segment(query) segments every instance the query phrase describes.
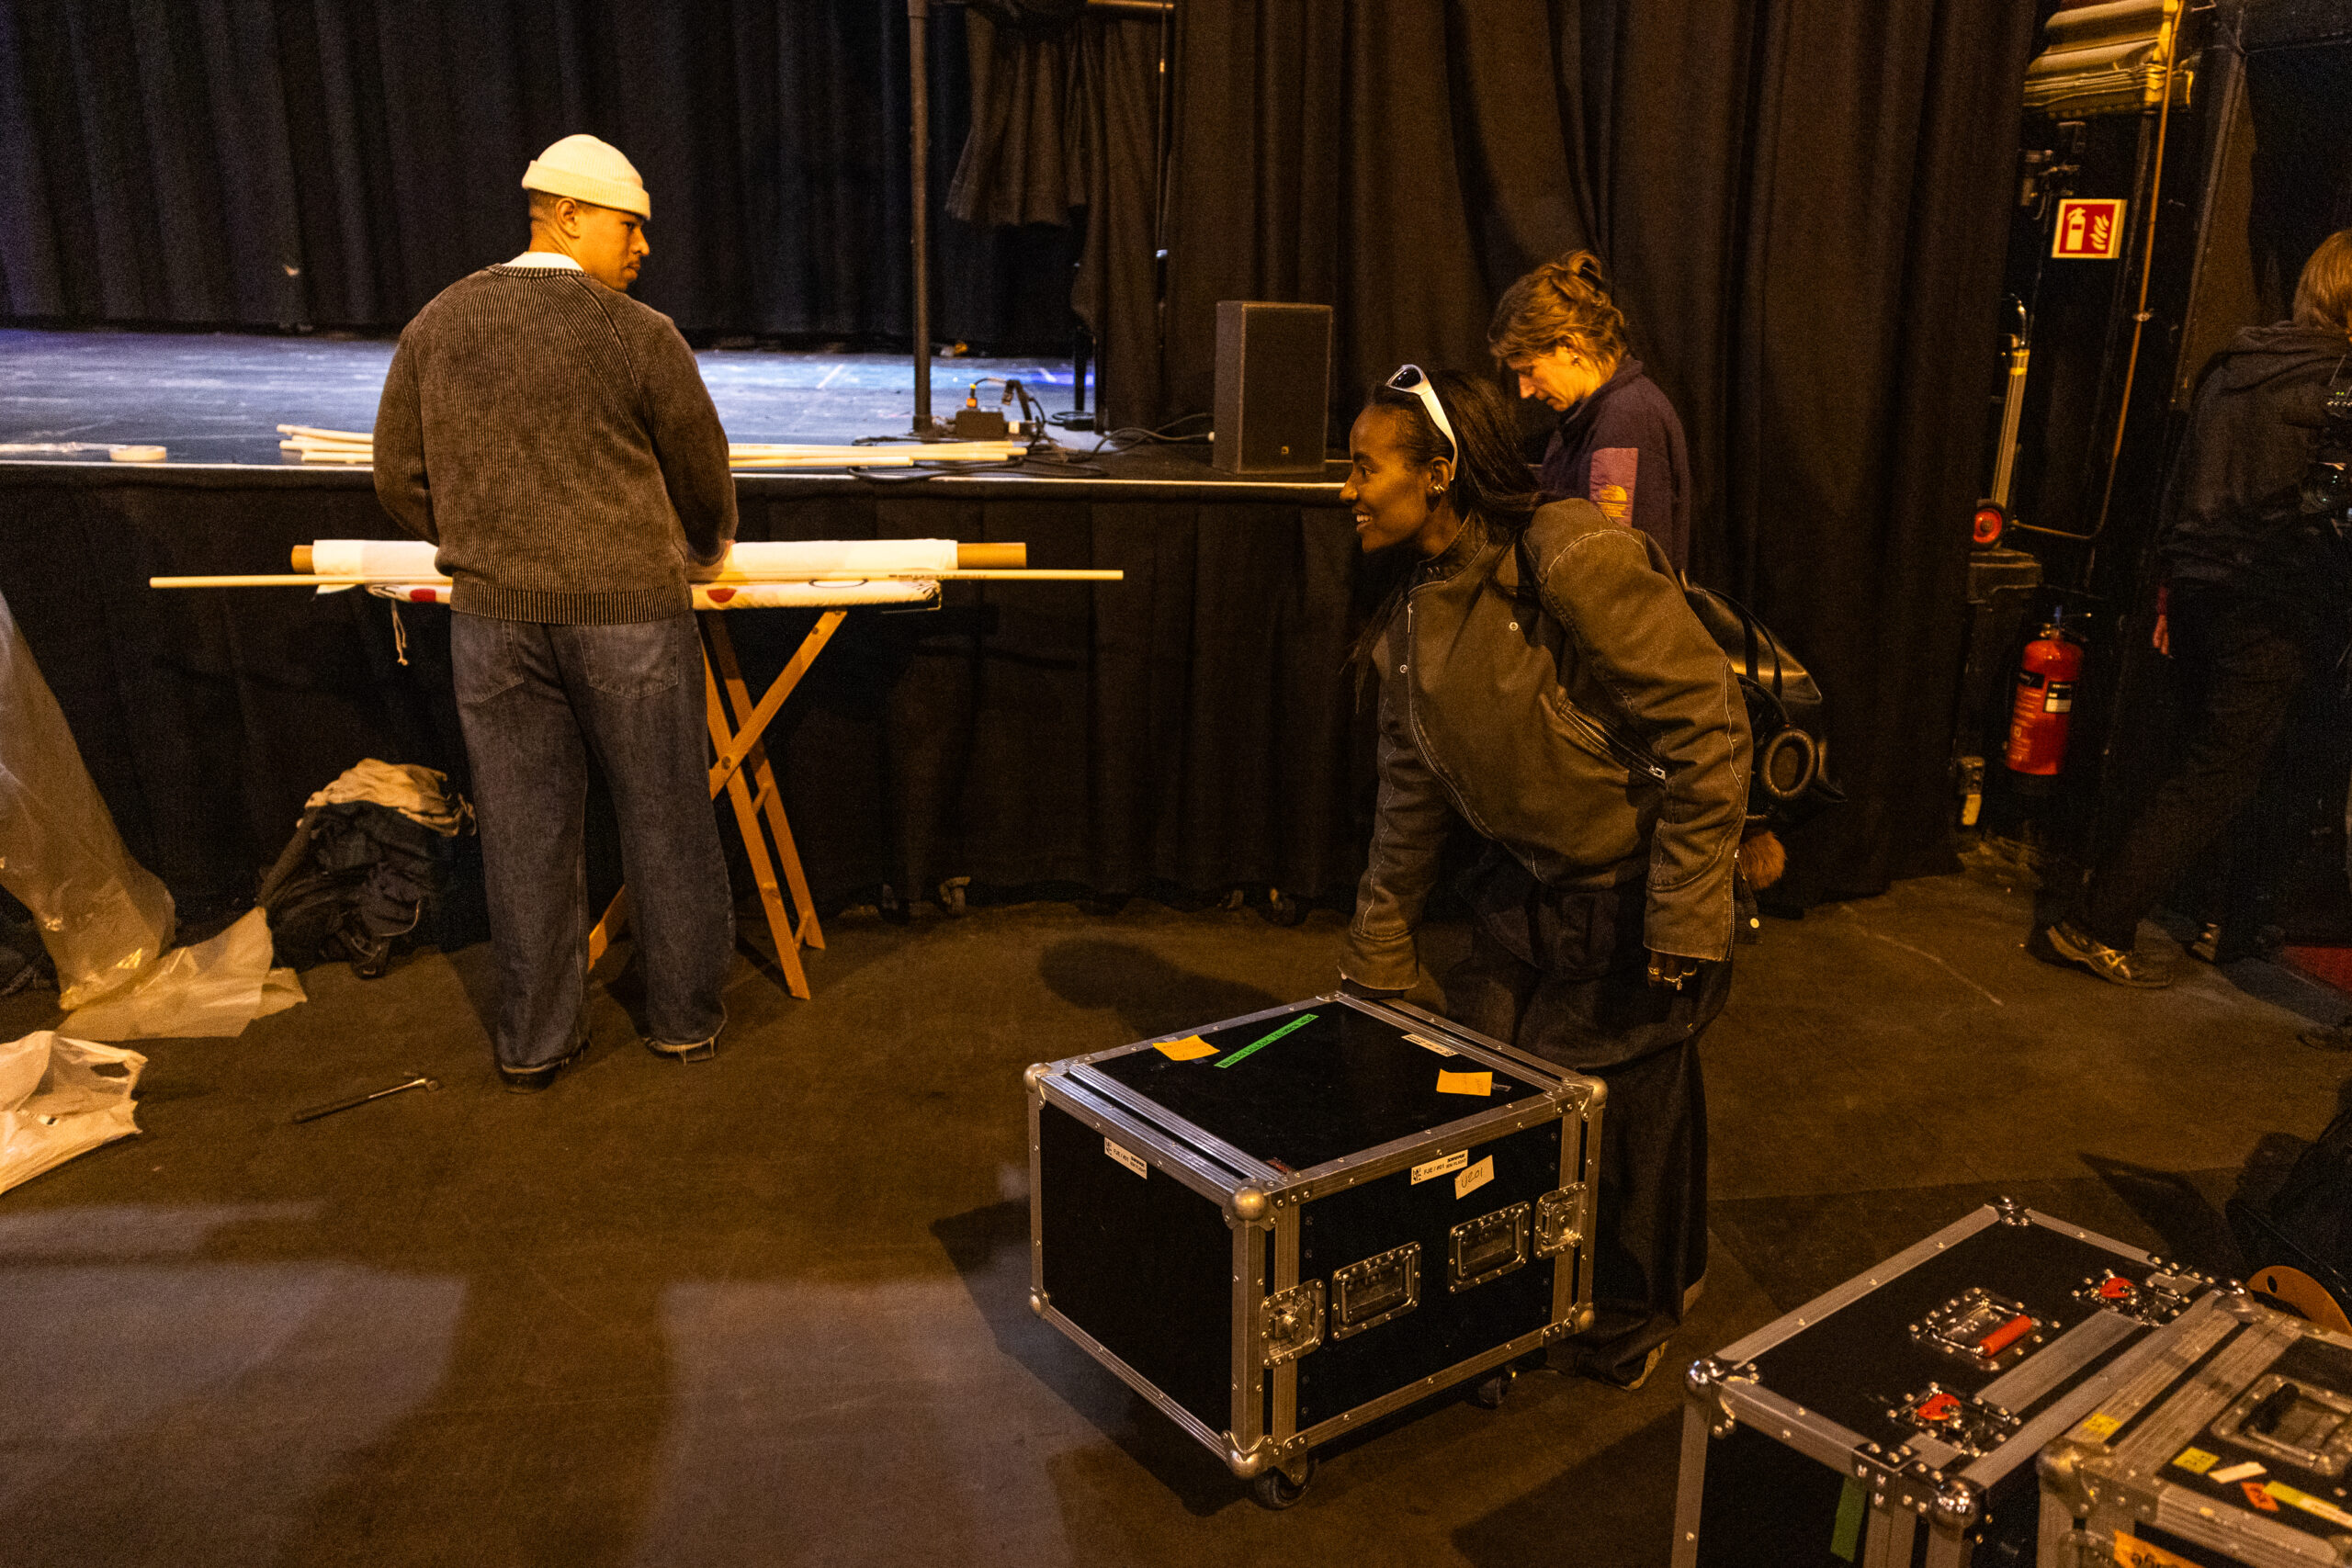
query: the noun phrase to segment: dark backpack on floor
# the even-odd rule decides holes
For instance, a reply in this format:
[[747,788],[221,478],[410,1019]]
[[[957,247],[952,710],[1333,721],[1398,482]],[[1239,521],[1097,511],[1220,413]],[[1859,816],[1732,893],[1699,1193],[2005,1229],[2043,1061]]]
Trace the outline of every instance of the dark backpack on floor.
[[278,964],[300,970],[326,960],[345,959],[363,979],[381,976],[404,939],[429,940],[446,949],[473,939],[465,912],[480,902],[479,852],[470,834],[447,837],[388,807],[362,800],[318,806],[306,811],[294,835],[266,878],[256,901],[267,911]]

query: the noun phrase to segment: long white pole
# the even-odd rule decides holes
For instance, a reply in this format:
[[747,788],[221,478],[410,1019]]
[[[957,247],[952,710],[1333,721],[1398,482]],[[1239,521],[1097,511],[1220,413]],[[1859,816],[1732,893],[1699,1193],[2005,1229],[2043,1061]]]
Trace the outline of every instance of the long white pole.
[[[841,582],[947,581],[1121,581],[1125,573],[1116,570],[966,570],[948,571],[772,574],[727,573],[693,581],[695,587]],[[343,576],[239,574],[209,576],[159,576],[149,578],[150,587],[161,589],[323,586],[356,588],[376,583],[435,587],[450,585],[450,578],[398,573],[366,576]]]

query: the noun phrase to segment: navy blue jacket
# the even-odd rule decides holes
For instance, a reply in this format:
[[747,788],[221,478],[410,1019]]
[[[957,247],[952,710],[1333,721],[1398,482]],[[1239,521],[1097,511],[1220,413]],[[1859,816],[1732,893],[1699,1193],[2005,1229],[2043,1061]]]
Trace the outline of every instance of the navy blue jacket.
[[1690,474],[1684,431],[1668,398],[1629,355],[1604,385],[1563,413],[1539,468],[1539,486],[1553,499],[1589,499],[1614,523],[1634,525],[1656,539],[1677,571],[1688,570],[1690,548]]

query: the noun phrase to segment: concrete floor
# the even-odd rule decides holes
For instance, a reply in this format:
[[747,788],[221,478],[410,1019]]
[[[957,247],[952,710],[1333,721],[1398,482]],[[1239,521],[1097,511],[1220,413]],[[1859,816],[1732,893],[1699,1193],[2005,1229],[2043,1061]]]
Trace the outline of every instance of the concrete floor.
[[[1450,1397],[1331,1453],[1296,1509],[1261,1512],[1208,1454],[1027,1313],[1022,1066],[1311,995],[1332,984],[1337,918],[1281,930],[1245,911],[1180,915],[1141,901],[1107,919],[1053,904],[831,925],[805,1004],[739,963],[724,1055],[684,1068],[638,1049],[623,1006],[600,992],[587,1063],[540,1097],[500,1093],[487,1066],[488,950],[420,955],[377,983],[314,968],[309,1002],[229,1040],[153,1042],[141,1100],[143,1130],[0,1198],[0,1561],[35,1565],[944,1563],[1663,1564],[1680,1395],[1671,1374],[1632,1394],[1546,1373],[1523,1377],[1498,1412]],[[2026,896],[1959,874],[1766,928],[1706,1048],[1713,1146],[1713,1258],[1706,1296],[1671,1351],[1678,1363],[1721,1346],[1997,1193],[2212,1269],[2234,1267],[2217,1209],[2247,1173],[2275,1168],[2334,1114],[2346,1061],[2297,1043],[2307,1017],[2335,1021],[2339,1002],[2258,964],[2226,975],[2193,964],[2170,992],[2132,994],[2041,965],[2021,953]],[[302,1126],[288,1112],[414,1068],[448,1085]],[[0,1000],[0,1039],[51,1023],[53,997]]]

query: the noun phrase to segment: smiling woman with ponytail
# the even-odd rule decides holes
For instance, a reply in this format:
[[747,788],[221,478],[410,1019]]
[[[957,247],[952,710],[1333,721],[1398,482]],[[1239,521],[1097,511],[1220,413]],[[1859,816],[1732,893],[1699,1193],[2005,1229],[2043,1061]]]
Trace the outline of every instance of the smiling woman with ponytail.
[[1729,992],[1735,852],[1744,822],[1750,745],[1744,705],[1727,660],[1690,611],[1668,561],[1650,535],[1620,526],[1582,498],[1543,505],[1513,448],[1509,406],[1489,381],[1406,366],[1374,392],[1351,431],[1351,471],[1343,489],[1363,548],[1396,559],[1398,580],[1358,645],[1359,668],[1379,680],[1378,793],[1371,850],[1340,964],[1345,987],[1358,996],[1399,995],[1421,983],[1415,937],[1452,825],[1460,820],[1487,841],[1460,889],[1475,918],[1471,955],[1445,977],[1445,1010],[1470,1028],[1606,1081],[1592,1331],[1564,1350],[1596,1376],[1631,1386],[1653,1368],[1705,1269],[1705,1134],[1696,1042]]

